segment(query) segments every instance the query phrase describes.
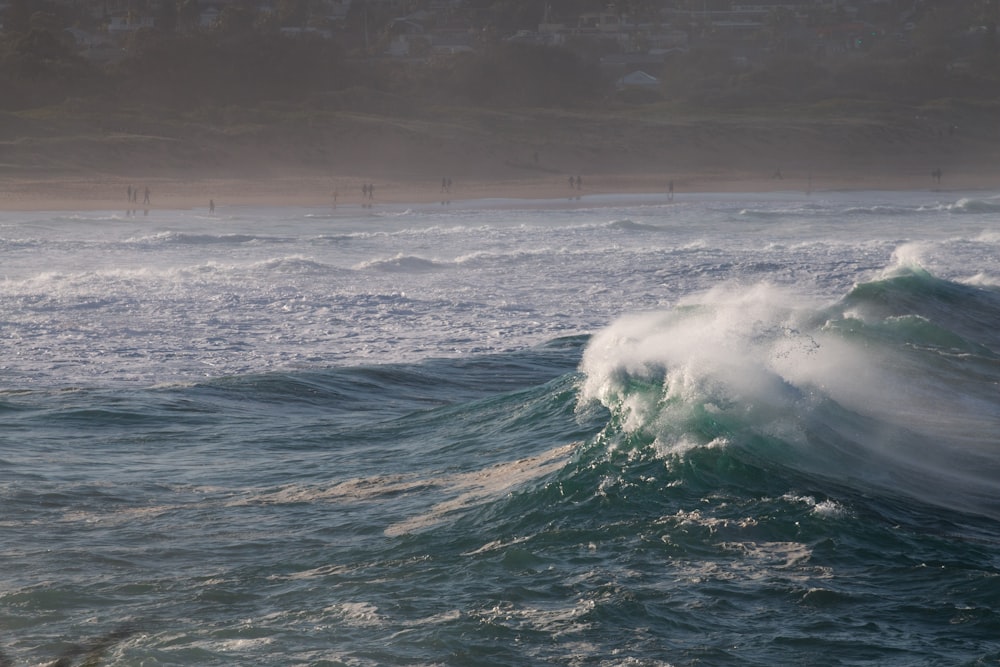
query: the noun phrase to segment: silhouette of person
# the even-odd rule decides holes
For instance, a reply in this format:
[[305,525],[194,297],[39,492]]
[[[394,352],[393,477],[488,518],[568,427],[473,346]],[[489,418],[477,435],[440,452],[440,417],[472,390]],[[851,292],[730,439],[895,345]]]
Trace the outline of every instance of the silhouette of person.
[[150,202],[150,191],[147,185],[144,190],[144,204],[149,204]]
[[215,210],[215,207],[214,200],[210,198],[209,209],[210,214],[214,214]]

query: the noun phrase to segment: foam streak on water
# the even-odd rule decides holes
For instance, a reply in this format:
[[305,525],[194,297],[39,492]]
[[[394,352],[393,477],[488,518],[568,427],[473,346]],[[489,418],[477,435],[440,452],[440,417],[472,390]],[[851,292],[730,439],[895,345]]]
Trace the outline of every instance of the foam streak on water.
[[218,208],[215,217],[195,212],[0,213],[0,503],[0,650],[18,666],[101,658],[107,665],[834,665],[995,664],[1000,630],[1000,333],[1000,199],[987,193],[868,193],[812,194],[603,197],[560,202],[457,202],[448,206],[315,209]]

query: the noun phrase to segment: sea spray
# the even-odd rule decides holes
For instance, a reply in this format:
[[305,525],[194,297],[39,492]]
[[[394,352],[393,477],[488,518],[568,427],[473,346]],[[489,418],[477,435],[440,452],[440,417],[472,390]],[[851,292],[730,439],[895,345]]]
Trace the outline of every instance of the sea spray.
[[[865,490],[873,487],[965,511],[997,517],[1000,471],[992,436],[1000,425],[1000,409],[996,406],[997,358],[988,346],[947,330],[953,318],[942,316],[953,311],[983,309],[975,304],[982,290],[945,284],[920,269],[895,268],[884,281],[908,284],[916,271],[924,278],[904,288],[896,302],[885,298],[892,290],[860,286],[835,305],[825,307],[767,285],[721,288],[683,300],[672,311],[624,317],[596,335],[582,358],[583,400],[598,400],[613,412],[622,431],[643,433],[663,451],[687,451],[694,442],[716,445],[721,442],[780,464],[804,469]],[[928,321],[922,315],[901,313],[914,296],[917,289],[924,300],[944,302],[922,308],[946,321]],[[860,311],[891,313],[869,323],[858,319]],[[711,415],[714,429],[696,425],[702,415]],[[994,332],[984,327],[980,332],[988,343]],[[997,295],[986,295],[990,305]]]

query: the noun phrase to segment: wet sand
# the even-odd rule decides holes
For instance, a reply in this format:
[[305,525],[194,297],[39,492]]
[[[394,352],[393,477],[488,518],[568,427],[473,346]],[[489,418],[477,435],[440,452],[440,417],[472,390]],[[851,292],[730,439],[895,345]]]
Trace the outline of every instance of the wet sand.
[[[440,179],[364,180],[354,176],[302,174],[287,177],[244,179],[218,178],[193,179],[163,177],[129,180],[119,177],[9,177],[0,179],[0,210],[47,210],[208,209],[211,200],[218,209],[230,206],[300,206],[313,207],[392,204],[429,204],[491,199],[499,205],[505,200],[575,201],[577,197],[613,194],[667,195],[672,181],[676,200],[701,193],[740,192],[797,192],[803,194],[842,190],[1000,191],[1000,176],[980,171],[946,174],[940,183],[924,172],[902,169],[889,173],[809,173],[783,172],[781,177],[745,172],[725,172],[686,174],[581,174],[582,188],[570,187],[569,176],[548,174],[532,178],[486,181],[453,179],[451,189],[443,193]],[[136,204],[126,200],[129,186],[140,189]],[[369,200],[363,196],[362,185],[373,184],[374,196]],[[144,204],[144,188],[150,189],[150,203]]]

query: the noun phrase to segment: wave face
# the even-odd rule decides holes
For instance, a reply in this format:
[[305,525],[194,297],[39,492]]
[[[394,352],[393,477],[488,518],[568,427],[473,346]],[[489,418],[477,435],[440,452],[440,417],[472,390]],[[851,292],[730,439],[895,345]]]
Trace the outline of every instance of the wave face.
[[0,367],[0,531],[0,651],[16,665],[96,660],[108,665],[709,665],[994,664],[1000,627],[1000,398],[1000,256],[990,198],[975,194],[941,202],[928,195],[842,194],[823,199],[786,194],[771,198],[722,195],[697,201],[511,208],[468,205],[394,211],[235,211],[217,220],[177,212],[138,221],[99,215],[0,214],[2,363]]
[[1000,382],[1000,338],[993,323],[1000,312],[1000,289],[965,285],[940,279],[919,268],[899,267],[877,280],[859,285],[832,306],[818,306],[766,285],[747,289],[721,289],[685,302],[671,312],[623,318],[596,337],[584,357],[584,396],[612,410],[615,437],[628,448],[651,448],[669,460],[684,459],[694,451],[721,449],[764,465],[775,465],[840,485],[857,493],[884,494],[1000,520],[1000,451],[994,438],[1000,423],[996,388]]

